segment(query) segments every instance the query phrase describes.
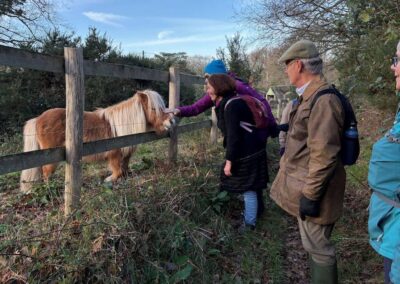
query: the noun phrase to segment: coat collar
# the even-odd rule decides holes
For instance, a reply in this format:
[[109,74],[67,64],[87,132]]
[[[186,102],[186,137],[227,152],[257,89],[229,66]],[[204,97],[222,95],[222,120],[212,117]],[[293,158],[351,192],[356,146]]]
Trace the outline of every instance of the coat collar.
[[329,84],[322,78],[317,78],[313,80],[312,80],[307,87],[302,95],[303,100],[306,101],[314,94],[319,91],[323,89],[325,89],[329,87]]

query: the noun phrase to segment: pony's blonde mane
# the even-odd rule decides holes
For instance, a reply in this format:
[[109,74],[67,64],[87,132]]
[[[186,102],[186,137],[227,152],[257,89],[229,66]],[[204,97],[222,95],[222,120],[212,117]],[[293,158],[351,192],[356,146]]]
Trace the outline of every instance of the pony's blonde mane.
[[113,137],[121,136],[145,132],[149,130],[147,127],[147,123],[144,110],[140,100],[139,93],[146,95],[148,100],[147,107],[147,112],[155,111],[158,118],[161,114],[161,111],[165,109],[165,105],[161,97],[157,92],[150,90],[146,90],[142,91],[139,91],[132,97],[115,105],[103,109],[99,109],[95,112],[101,117],[103,117],[109,122]]

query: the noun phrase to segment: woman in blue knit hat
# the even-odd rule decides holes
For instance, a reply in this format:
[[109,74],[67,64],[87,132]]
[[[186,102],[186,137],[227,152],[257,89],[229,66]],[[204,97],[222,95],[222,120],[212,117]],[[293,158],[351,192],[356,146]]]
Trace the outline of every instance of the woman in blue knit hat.
[[[235,83],[236,93],[239,95],[249,95],[256,98],[264,104],[268,115],[268,128],[260,132],[260,136],[266,140],[268,136],[276,137],[279,133],[276,122],[272,113],[271,108],[267,100],[255,90],[242,80],[236,77],[233,72],[228,72],[222,60],[216,59],[218,60],[213,60],[206,65],[204,69],[204,77],[207,78],[211,75],[216,74],[225,74],[234,79]],[[191,117],[199,114],[214,106],[214,104],[209,95],[206,93],[197,101],[191,105],[177,107],[174,111],[174,115],[181,117]],[[257,191],[258,211],[257,215],[260,216],[264,212],[263,191]]]
[[226,74],[228,73],[224,64],[222,60],[212,60],[210,63],[205,66],[204,70],[205,76],[208,76],[212,74]]
[[[370,201],[368,227],[370,242],[375,251],[384,257],[384,265],[385,283],[400,283],[400,106],[399,104],[394,123],[391,129],[380,139],[373,146],[369,167],[368,180],[372,193]],[[396,79],[396,88],[398,96],[400,91],[400,63],[398,62],[400,55],[400,41],[397,46],[396,56],[392,60],[391,70],[393,71]]]

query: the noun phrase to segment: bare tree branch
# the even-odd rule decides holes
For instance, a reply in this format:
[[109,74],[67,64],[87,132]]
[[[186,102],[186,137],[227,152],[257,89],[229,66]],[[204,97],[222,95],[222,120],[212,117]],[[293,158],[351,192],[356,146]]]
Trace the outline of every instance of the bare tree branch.
[[256,5],[246,7],[239,16],[245,21],[250,22],[257,26],[257,31],[259,31],[259,39],[267,39],[272,42],[278,42],[288,38],[295,38],[305,37],[310,39],[325,46],[326,50],[331,49],[339,43],[346,42],[348,37],[341,25],[348,22],[347,16],[349,8],[346,6],[348,1],[342,0],[330,0],[326,1],[322,0],[259,0]]
[[39,42],[46,32],[55,28],[54,21],[54,17],[53,0],[1,0],[0,7],[0,44],[13,45],[17,45],[26,44],[34,42]]

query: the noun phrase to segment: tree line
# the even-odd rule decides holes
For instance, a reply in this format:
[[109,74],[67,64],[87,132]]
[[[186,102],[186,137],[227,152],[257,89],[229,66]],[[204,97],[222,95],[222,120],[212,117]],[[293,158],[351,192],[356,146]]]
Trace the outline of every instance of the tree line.
[[259,0],[249,2],[238,14],[241,20],[257,32],[256,40],[264,43],[265,46],[276,46],[269,49],[280,54],[292,43],[300,39],[309,39],[315,42],[323,53],[326,62],[330,63],[338,72],[338,83],[343,91],[351,96],[361,96],[372,99],[383,106],[393,106],[393,98],[392,94],[394,90],[392,74],[390,70],[390,60],[393,55],[400,37],[400,0],[391,1],[377,0],[366,1],[361,0]]
[[[12,68],[3,66],[0,71],[0,132],[6,133],[20,132],[20,128],[26,120],[35,116],[50,108],[65,107],[65,75],[18,68]],[[23,44],[18,44],[18,48],[48,55],[63,56],[64,47],[82,47],[84,58],[89,60],[120,64],[132,65],[162,70],[167,70],[172,65],[177,66],[182,72],[194,74],[187,66],[187,57],[185,53],[161,53],[152,58],[148,58],[133,54],[124,55],[118,48],[114,47],[111,41],[105,35],[101,35],[96,28],[90,28],[88,36],[84,40],[71,34],[66,34],[56,30],[47,33],[45,37],[39,42]],[[85,109],[90,110],[111,105],[130,97],[137,90],[149,88],[156,90],[163,95],[165,101],[168,102],[168,85],[164,83],[139,80],[120,79],[86,76],[85,81]],[[181,92],[184,104],[192,102],[198,92],[195,88],[182,86]]]
[[[389,69],[391,56],[399,39],[400,25],[400,0],[389,1],[377,0],[368,1],[360,0],[259,0],[251,1],[238,12],[238,18],[255,32],[256,37],[253,41],[261,47],[247,53],[247,45],[239,33],[226,39],[226,47],[216,50],[216,57],[224,60],[229,69],[258,89],[265,91],[272,85],[288,84],[283,67],[277,63],[277,59],[288,46],[299,39],[310,39],[318,45],[326,63],[325,73],[349,96],[359,96],[372,99],[384,107],[393,106],[393,80]],[[167,70],[171,66],[175,66],[185,73],[201,75],[203,67],[211,58],[198,56],[190,57],[184,52],[170,53],[161,53],[149,58],[139,54],[124,54],[107,36],[93,27],[89,28],[86,38],[77,37],[73,32],[65,32],[55,19],[54,4],[58,1],[46,0],[2,0],[0,4],[0,44],[12,46],[45,54],[62,56],[64,46],[83,47],[84,59]],[[53,107],[63,107],[65,103],[64,75],[12,68],[0,67],[0,132],[19,130],[25,120]],[[85,109],[90,110],[96,107],[108,106],[130,96],[134,90],[146,88],[157,89],[166,99],[167,95],[167,84],[135,80],[121,80],[89,76],[86,80],[86,94]],[[182,87],[181,94],[182,104],[192,103],[201,93],[200,89]]]
[[[142,54],[124,54],[105,33],[103,34],[94,27],[90,27],[85,38],[78,37],[72,32],[65,32],[55,19],[54,6],[55,1],[47,0],[5,0],[0,3],[0,44],[48,55],[63,56],[64,47],[82,47],[84,59],[103,62],[139,66],[167,71],[172,66],[177,67],[183,73],[201,75],[204,67],[211,58],[198,56],[189,57],[185,52],[168,53],[162,52],[151,57],[146,57]],[[65,107],[65,88],[64,75],[3,66],[0,66],[0,129],[0,134],[18,132],[26,120],[37,115],[50,108]],[[168,101],[168,87],[165,83],[140,80],[128,80],[98,77],[86,77],[85,82],[85,109],[88,110],[111,105],[131,96],[135,90],[150,88],[156,90]],[[219,48],[217,56],[224,60],[229,69],[245,80],[255,76],[243,43],[243,38],[237,33],[232,39],[227,38],[227,48]],[[181,104],[190,104],[202,94],[202,88],[181,86]]]

